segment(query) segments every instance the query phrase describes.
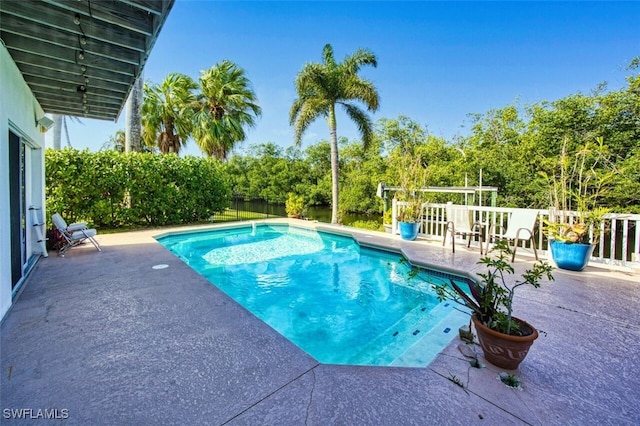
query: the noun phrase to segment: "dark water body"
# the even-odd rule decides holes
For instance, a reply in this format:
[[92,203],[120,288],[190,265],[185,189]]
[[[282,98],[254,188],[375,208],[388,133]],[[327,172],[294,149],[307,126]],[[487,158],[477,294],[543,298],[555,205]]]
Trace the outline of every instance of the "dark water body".
[[[266,214],[272,216],[287,217],[284,204],[278,204],[268,203],[264,201],[234,201],[230,207],[239,210],[249,211]],[[305,217],[311,220],[316,220],[327,223],[331,222],[331,206],[312,206],[307,209]],[[370,215],[351,213],[347,213],[342,215],[342,223],[345,225],[350,225],[357,221],[375,221],[382,224],[382,219],[381,215]]]
[[[307,217],[312,220],[329,223],[331,222],[331,206],[314,206],[308,208]],[[357,221],[375,221],[382,225],[382,215],[369,215],[353,213],[346,213],[342,215],[342,223],[347,226]]]

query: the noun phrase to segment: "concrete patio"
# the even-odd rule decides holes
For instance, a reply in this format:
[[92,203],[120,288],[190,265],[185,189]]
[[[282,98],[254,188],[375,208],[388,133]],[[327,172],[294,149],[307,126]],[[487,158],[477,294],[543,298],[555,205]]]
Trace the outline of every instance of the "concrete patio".
[[[320,364],[243,308],[157,243],[152,236],[170,231],[165,229],[97,236],[104,250],[99,253],[90,244],[70,250],[64,258],[55,255],[41,259],[26,281],[15,304],[1,325],[1,377],[0,404],[3,424],[21,424],[26,420],[10,419],[10,410],[67,410],[67,424],[124,424],[345,425],[506,424],[559,425],[640,425],[640,274],[636,271],[591,266],[581,273],[555,270],[556,281],[535,289],[523,288],[516,298],[515,315],[525,318],[542,332],[518,372],[524,389],[510,389],[496,379],[500,369],[489,364],[483,369],[472,368],[458,349],[458,337],[428,366],[420,368],[357,367]],[[458,244],[455,255],[438,241],[403,242],[391,235],[296,221],[307,226],[353,233],[358,240],[370,245],[387,245],[403,250],[412,261],[432,264],[444,269],[477,270],[478,251]],[[518,256],[515,264],[519,271],[533,264],[530,257]],[[60,420],[27,420],[38,424],[59,423]],[[151,269],[156,264],[169,264],[167,269]]]

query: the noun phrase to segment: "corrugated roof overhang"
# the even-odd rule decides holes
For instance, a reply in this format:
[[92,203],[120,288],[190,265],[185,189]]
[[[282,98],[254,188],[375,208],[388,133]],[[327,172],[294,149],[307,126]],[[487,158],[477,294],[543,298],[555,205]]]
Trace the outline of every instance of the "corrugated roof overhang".
[[132,86],[144,65],[175,0],[0,0],[0,37],[41,106],[48,113],[112,120],[116,120],[122,110]]

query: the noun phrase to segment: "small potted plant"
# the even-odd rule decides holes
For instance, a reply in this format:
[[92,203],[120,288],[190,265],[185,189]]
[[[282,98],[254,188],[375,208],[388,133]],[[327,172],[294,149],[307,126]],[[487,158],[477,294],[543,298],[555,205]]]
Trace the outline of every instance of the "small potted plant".
[[423,203],[422,198],[416,195],[411,194],[409,195],[401,196],[399,201],[403,201],[406,203],[398,209],[397,219],[399,223],[400,234],[403,239],[412,241],[416,239],[419,232],[420,223],[422,219],[422,207]]
[[305,204],[303,195],[298,195],[293,193],[289,193],[287,199],[285,203],[285,210],[289,218],[301,218],[303,214],[305,209]]
[[597,207],[589,211],[579,211],[573,222],[557,221],[544,220],[545,226],[545,232],[549,240],[549,244],[553,260],[559,268],[575,271],[581,271],[586,267],[596,245],[594,242],[598,240],[601,233],[603,220],[605,215],[609,210],[601,207]]
[[441,302],[448,299],[468,307],[471,311],[471,318],[476,330],[479,342],[487,361],[499,367],[507,369],[516,369],[526,356],[532,343],[538,336],[537,330],[527,322],[512,315],[513,309],[513,301],[516,289],[526,285],[539,288],[542,279],[553,280],[552,266],[543,261],[536,261],[532,269],[527,270],[518,278],[511,278],[515,271],[509,260],[511,251],[505,241],[498,241],[492,251],[498,251],[498,256],[487,255],[479,260],[478,264],[486,265],[487,271],[479,274],[480,281],[468,280],[469,290],[468,292],[451,280],[449,284],[445,283],[433,286]]
[[[603,220],[609,210],[599,205],[599,198],[605,193],[612,178],[617,173],[610,160],[610,156],[602,138],[596,138],[596,143],[588,142],[573,154],[567,152],[568,139],[565,138],[557,172],[550,183],[552,205],[549,219],[545,220],[545,233],[549,240],[549,245],[553,260],[559,268],[578,271],[586,267],[601,233]],[[573,206],[578,210],[574,213],[569,212]]]
[[423,205],[426,201],[422,189],[427,176],[427,169],[423,167],[419,157],[414,159],[408,156],[402,160],[406,163],[401,169],[403,172],[400,177],[402,191],[396,193],[396,199],[404,203],[398,209],[396,218],[399,223],[400,234],[403,239],[408,240],[415,240],[419,232],[419,228],[423,217],[422,211]]

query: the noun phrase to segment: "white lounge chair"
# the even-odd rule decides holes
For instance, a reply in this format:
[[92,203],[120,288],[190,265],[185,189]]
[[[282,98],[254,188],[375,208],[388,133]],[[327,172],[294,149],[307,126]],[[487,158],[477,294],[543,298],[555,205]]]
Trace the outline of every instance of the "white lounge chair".
[[482,234],[482,224],[478,222],[471,223],[469,210],[467,206],[455,206],[451,204],[446,205],[447,225],[443,239],[443,248],[448,234],[451,233],[452,252],[455,253],[455,235],[464,235],[468,239],[468,243],[467,247],[469,248],[473,236],[479,236],[479,241],[480,253],[482,256],[482,247],[483,243]]
[[96,229],[87,229],[87,222],[79,222],[68,225],[58,213],[52,214],[52,221],[67,243],[60,249],[58,255],[63,256],[70,249],[80,244],[88,239],[98,251],[101,251],[100,245],[94,238],[97,233]]
[[[506,229],[502,235],[498,235],[497,237],[507,240],[508,244],[510,241],[514,241],[512,252],[512,263],[515,259],[516,251],[521,240],[530,240],[536,261],[538,260],[538,256],[536,248],[534,231],[538,215],[538,210],[528,209],[518,209],[513,211],[513,212],[509,218]],[[491,237],[491,229],[490,227],[489,237],[487,241],[487,253],[489,248],[489,244]]]

